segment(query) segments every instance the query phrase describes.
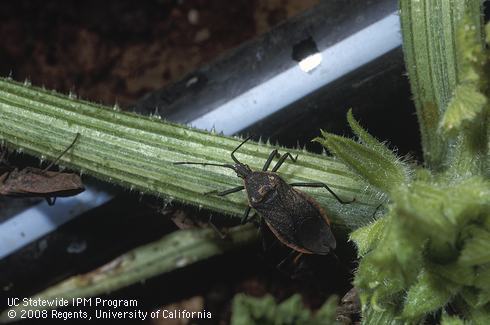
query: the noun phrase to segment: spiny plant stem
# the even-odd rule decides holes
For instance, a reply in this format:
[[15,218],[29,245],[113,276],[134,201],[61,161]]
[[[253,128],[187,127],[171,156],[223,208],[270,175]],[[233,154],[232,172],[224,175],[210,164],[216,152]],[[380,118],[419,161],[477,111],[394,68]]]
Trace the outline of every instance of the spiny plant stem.
[[[218,212],[236,216],[241,214],[247,203],[245,195],[240,193],[223,197],[203,194],[216,189],[226,189],[240,185],[241,181],[232,171],[225,168],[175,165],[179,161],[193,161],[223,163],[230,162],[230,152],[240,143],[239,139],[219,135],[151,118],[112,109],[17,82],[7,79],[0,79],[0,138],[9,147],[27,152],[43,159],[53,159],[69,145],[79,132],[80,136],[75,145],[61,159],[60,163],[80,172],[90,174],[103,180],[119,184],[129,189],[161,197],[167,203],[175,200]],[[299,154],[298,162],[285,164],[280,171],[286,180],[304,182],[325,182],[341,196],[349,199],[356,196],[356,204],[343,208],[327,191],[307,189],[328,211],[335,224],[355,228],[361,224],[363,217],[372,214],[372,207],[376,205],[376,197],[366,194],[365,184],[341,164],[328,157],[309,153],[303,150],[287,149],[294,155]],[[240,160],[256,169],[260,168],[273,148],[271,145],[254,143],[250,141],[243,146],[237,154]]]
[[[88,297],[108,293],[129,285],[143,281],[153,276],[182,268],[213,256],[219,255],[231,250],[242,248],[255,242],[258,235],[257,229],[250,225],[231,228],[227,233],[227,237],[224,241],[211,229],[180,230],[165,236],[161,239],[151,243],[134,249],[95,270],[85,274],[74,276],[35,295],[31,298],[35,300],[50,301],[62,298],[68,300],[70,305],[74,298]],[[21,310],[45,310],[55,307],[37,306],[31,306],[27,307],[20,304],[17,309],[17,316],[21,315]],[[20,319],[11,317],[6,311],[0,315],[0,323],[10,322]]]
[[406,64],[409,75],[420,127],[425,164],[434,171],[441,170],[444,166],[448,139],[438,131],[440,119],[445,112],[455,88],[460,79],[461,67],[458,63],[458,57],[456,49],[456,29],[465,14],[469,17],[471,27],[481,31],[481,0],[424,0],[420,1],[400,0],[400,15],[404,39],[403,44]]

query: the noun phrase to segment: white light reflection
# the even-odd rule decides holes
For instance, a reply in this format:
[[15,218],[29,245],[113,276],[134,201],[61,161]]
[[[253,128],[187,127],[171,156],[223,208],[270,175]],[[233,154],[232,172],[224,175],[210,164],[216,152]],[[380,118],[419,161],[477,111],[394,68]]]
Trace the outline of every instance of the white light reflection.
[[299,66],[302,71],[308,73],[312,71],[320,65],[322,61],[322,57],[321,53],[316,53],[308,56],[299,62]]

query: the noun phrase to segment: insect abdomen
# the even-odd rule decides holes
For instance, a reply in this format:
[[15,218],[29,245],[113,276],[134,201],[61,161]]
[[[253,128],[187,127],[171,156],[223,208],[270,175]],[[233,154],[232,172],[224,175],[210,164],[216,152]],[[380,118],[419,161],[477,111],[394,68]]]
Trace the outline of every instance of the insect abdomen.
[[260,205],[254,207],[257,211],[265,220],[272,232],[286,245],[300,252],[314,254],[327,254],[336,247],[336,241],[331,231],[324,212],[316,203],[313,199],[301,192],[294,189],[286,184],[287,188],[283,187],[276,190],[270,197],[268,201]]

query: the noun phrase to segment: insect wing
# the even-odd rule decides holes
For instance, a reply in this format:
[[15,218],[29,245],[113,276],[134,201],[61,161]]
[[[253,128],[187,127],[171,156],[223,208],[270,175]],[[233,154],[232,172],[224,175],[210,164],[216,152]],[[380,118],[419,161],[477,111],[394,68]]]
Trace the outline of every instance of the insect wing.
[[69,196],[77,194],[85,190],[79,176],[74,174],[45,171],[33,168],[26,168],[20,171],[14,171],[9,174],[2,184],[2,194],[13,196]]
[[324,213],[314,200],[305,194],[295,190],[285,183],[286,186],[280,186],[274,194],[269,199],[256,209],[265,220],[272,232],[286,245],[300,252],[318,254],[328,254],[336,245],[335,239],[325,218]]
[[304,193],[293,189],[300,197],[303,197],[309,207],[306,211],[295,211],[298,215],[297,221],[298,233],[298,240],[303,243],[304,246],[316,254],[328,254],[329,251],[336,248],[336,241],[334,236],[327,221],[327,216],[323,210],[315,200]]

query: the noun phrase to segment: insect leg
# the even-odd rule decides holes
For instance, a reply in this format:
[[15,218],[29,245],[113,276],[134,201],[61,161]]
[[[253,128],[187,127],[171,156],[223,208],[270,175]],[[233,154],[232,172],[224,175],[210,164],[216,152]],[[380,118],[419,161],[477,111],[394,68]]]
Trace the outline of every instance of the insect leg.
[[252,207],[247,207],[245,211],[241,220],[241,224],[245,224],[247,222],[251,208]]
[[281,156],[279,155],[278,154],[278,150],[276,149],[274,149],[270,154],[262,169],[262,171],[267,171],[272,161],[276,156]]
[[1,152],[0,157],[0,163],[3,163],[4,161],[4,159],[6,155],[6,150],[4,150],[1,146],[0,148]]
[[286,275],[292,278],[294,278],[294,274],[291,274],[291,272],[287,270],[292,268],[290,267],[296,267],[298,261],[303,254],[293,250],[289,252],[287,256],[280,261],[277,265],[277,269]]
[[298,253],[298,255],[293,259],[293,263],[296,265],[298,264],[299,260],[303,255],[305,253]]
[[272,171],[272,172],[276,172],[281,166],[288,157],[294,162],[296,162],[298,157],[299,156],[294,157],[288,152],[281,156],[281,157],[273,168]]
[[371,217],[372,218],[374,219],[376,215],[376,213],[377,213],[379,209],[384,203],[380,203],[376,208],[373,213]]
[[173,162],[174,165],[194,165],[211,166],[215,166],[229,168],[235,170],[235,168],[233,165],[229,164],[225,164],[209,163],[191,162]]
[[293,186],[302,187],[322,187],[324,188],[336,198],[336,200],[342,204],[347,204],[351,203],[355,201],[355,198],[349,201],[345,201],[339,198],[327,185],[323,183],[318,182],[316,183],[290,183],[289,185],[295,187]]
[[61,157],[67,153],[70,148],[72,148],[75,143],[79,137],[80,135],[80,133],[77,133],[74,139],[70,145],[53,161],[42,171],[45,172],[48,170],[61,159]]
[[208,224],[218,235],[221,239],[225,239],[227,237],[226,234],[225,234],[219,230],[217,226],[212,222],[212,215],[210,215],[208,222]]
[[51,206],[55,204],[56,198],[57,197],[50,198],[52,197],[46,197],[46,200],[49,206]]
[[12,167],[8,162],[7,154],[8,156],[8,150],[5,145],[5,147],[0,147],[1,152],[0,159],[0,165],[2,165],[8,168],[12,168]]
[[206,195],[211,194],[215,194],[218,196],[223,196],[240,191],[244,189],[244,186],[239,186],[234,188],[222,191],[212,190],[214,191],[207,192],[205,193]]
[[262,247],[264,252],[266,252],[271,251],[274,247],[280,243],[273,235],[270,230],[265,221],[263,218],[259,218],[259,228],[261,236],[262,242]]

